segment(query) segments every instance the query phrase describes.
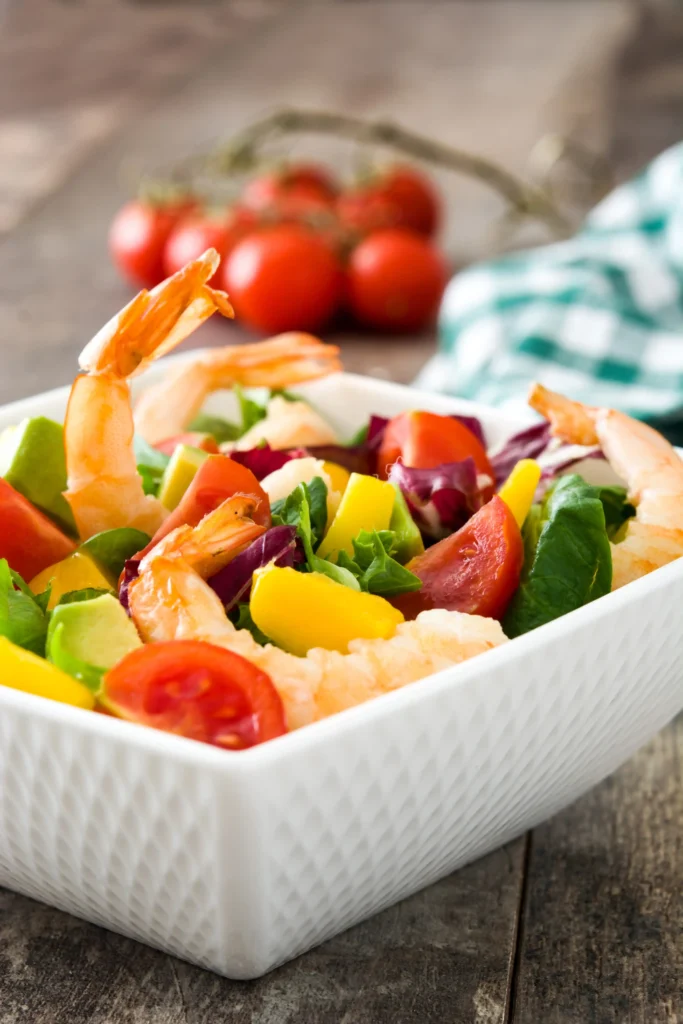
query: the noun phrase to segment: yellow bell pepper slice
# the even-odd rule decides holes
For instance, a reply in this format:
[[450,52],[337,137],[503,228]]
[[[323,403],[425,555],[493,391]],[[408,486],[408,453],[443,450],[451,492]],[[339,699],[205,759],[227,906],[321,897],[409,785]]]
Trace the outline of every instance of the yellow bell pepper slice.
[[336,463],[327,461],[323,461],[323,467],[329,478],[331,483],[332,489],[342,495],[345,491],[350,479],[351,474],[346,468]]
[[30,581],[29,586],[32,591],[37,594],[43,593],[52,581],[52,590],[47,610],[52,610],[64,594],[73,591],[89,588],[111,590],[111,583],[88,556],[79,552],[75,552],[63,560],[52,565],[42,571]]
[[515,465],[508,478],[499,491],[499,497],[505,502],[512,513],[519,527],[521,528],[531,508],[536,490],[541,476],[541,467],[534,459],[522,459]]
[[378,638],[387,639],[393,636],[397,626],[405,620],[402,614],[383,598],[367,593],[353,590],[319,573],[300,573],[291,568],[279,568],[272,565],[255,572],[250,601],[251,615],[257,626],[278,645],[296,655],[303,656],[312,648],[319,647],[346,653],[351,640],[359,638],[373,639]]
[[394,505],[395,493],[393,486],[389,483],[367,475],[352,473],[333,521],[317,552],[323,558],[335,551],[346,551],[349,555],[353,555],[353,540],[361,530],[388,530]]
[[36,655],[13,644],[4,637],[0,637],[0,680],[4,686],[89,710],[93,709],[95,702],[94,696],[85,686],[50,663]]

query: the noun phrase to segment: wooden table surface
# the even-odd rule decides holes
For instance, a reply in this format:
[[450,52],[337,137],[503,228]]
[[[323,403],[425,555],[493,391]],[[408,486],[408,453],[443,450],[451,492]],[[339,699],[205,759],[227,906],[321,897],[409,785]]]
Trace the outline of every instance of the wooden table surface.
[[[186,4],[18,0],[0,7],[0,402],[70,381],[81,346],[129,296],[106,261],[106,224],[126,193],[126,175],[181,154],[283,102],[393,115],[406,124],[490,155],[521,171],[531,145],[547,130],[569,131],[612,154],[623,175],[678,138],[683,110],[683,14],[663,3],[640,15],[628,4],[574,0],[472,3],[297,3],[292,0],[255,0]],[[683,720],[677,720],[616,774],[560,815],[509,845],[254,983],[232,983],[7,891],[0,890],[0,1024],[248,1024],[442,1024],[680,1024],[683,1019]],[[457,263],[490,252],[489,224],[500,211],[499,199],[469,182],[442,180],[452,210],[446,245]],[[418,339],[384,341],[349,334],[340,338],[348,367],[407,382],[432,351],[435,339],[428,334]],[[197,344],[225,343],[231,329],[214,323],[201,330]],[[310,144],[308,151],[341,156]]]

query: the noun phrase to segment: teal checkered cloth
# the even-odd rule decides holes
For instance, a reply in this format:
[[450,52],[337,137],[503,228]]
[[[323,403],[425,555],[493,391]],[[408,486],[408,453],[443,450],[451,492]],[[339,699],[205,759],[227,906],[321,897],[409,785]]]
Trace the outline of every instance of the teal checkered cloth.
[[525,408],[529,382],[534,380],[584,402],[621,409],[656,424],[670,436],[683,430],[683,143],[664,152],[635,179],[615,190],[592,211],[580,232],[570,240],[472,267],[452,280],[445,293],[440,314],[438,354],[425,366],[416,383],[423,387],[516,411]]

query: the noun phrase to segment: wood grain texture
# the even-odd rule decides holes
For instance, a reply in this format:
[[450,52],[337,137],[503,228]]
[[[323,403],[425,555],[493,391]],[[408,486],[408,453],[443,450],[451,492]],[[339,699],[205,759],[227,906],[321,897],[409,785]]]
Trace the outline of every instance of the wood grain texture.
[[233,983],[17,895],[0,890],[0,1023],[5,1024],[200,1024],[411,1024],[446,1022],[469,1024],[505,1024],[508,981],[522,877],[523,841],[516,842],[354,928],[256,982]]
[[683,720],[682,715],[621,770],[563,814],[536,829],[532,837],[522,925],[513,1019],[516,1024],[671,1024],[683,1020]]

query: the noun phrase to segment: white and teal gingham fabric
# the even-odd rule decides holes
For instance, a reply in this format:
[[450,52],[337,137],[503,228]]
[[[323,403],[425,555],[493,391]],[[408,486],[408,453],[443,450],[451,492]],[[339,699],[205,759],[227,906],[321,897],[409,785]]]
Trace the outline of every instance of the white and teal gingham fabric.
[[645,420],[683,430],[683,143],[664,152],[635,179],[617,188],[591,212],[579,233],[570,240],[473,266],[453,279],[445,292],[439,319],[440,349],[416,380],[420,386],[515,411],[526,409],[526,395],[532,379],[588,404],[620,408]]

